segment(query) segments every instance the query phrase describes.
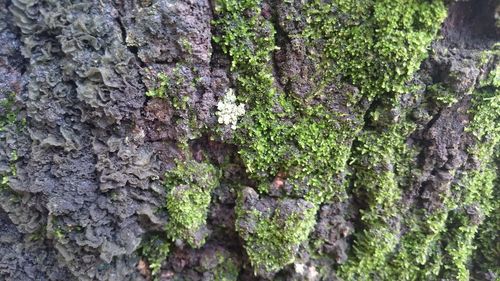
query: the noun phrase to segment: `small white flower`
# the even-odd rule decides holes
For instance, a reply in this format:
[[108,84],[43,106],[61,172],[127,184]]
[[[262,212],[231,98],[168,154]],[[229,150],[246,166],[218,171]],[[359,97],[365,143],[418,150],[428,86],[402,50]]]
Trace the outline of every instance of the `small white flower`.
[[217,107],[218,111],[215,113],[218,117],[218,123],[226,125],[231,125],[232,130],[236,129],[236,124],[239,117],[245,114],[245,104],[236,104],[236,97],[234,93],[234,90],[230,88],[226,93],[222,100],[218,102]]

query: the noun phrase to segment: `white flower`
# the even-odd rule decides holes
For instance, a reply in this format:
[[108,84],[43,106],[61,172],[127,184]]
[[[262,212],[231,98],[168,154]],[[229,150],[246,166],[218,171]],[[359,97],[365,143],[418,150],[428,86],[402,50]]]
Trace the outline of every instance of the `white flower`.
[[232,130],[236,129],[236,124],[239,117],[245,114],[245,104],[236,104],[236,97],[234,94],[234,90],[230,88],[226,93],[223,100],[219,101],[217,105],[218,112],[217,110],[216,114],[218,117],[218,123],[226,125],[231,125]]

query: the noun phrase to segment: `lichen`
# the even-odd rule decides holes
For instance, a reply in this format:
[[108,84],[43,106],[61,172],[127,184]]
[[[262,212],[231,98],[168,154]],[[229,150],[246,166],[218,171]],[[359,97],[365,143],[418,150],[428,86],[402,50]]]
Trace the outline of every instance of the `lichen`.
[[218,123],[225,125],[230,125],[232,130],[236,129],[236,125],[239,117],[245,114],[245,104],[236,104],[236,97],[233,89],[229,89],[222,100],[218,102],[216,115],[218,116]]

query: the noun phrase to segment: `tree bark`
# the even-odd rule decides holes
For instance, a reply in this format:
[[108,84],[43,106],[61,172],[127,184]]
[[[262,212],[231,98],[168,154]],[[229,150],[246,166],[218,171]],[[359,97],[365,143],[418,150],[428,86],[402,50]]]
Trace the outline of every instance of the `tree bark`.
[[500,4],[493,0],[459,1],[423,0],[108,0],[0,0],[0,259],[0,280],[421,280],[498,280],[500,272],[500,207],[498,181],[500,126]]

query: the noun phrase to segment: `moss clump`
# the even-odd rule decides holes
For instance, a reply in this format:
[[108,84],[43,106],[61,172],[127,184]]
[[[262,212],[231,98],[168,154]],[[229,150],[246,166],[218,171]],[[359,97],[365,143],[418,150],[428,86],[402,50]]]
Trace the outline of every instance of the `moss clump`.
[[297,200],[291,199],[279,199],[275,202],[267,200],[265,204],[270,204],[264,209],[258,206],[248,206],[246,202],[258,202],[258,196],[252,189],[246,188],[239,195],[236,209],[237,215],[236,226],[237,230],[245,241],[245,248],[255,271],[260,273],[265,272],[274,272],[293,262],[295,258],[295,254],[299,246],[308,236],[315,224],[315,215],[317,211],[317,206],[307,201],[301,199]]
[[283,218],[280,214],[275,214],[272,218],[263,220],[258,222],[255,238],[251,237],[247,241],[252,247],[247,247],[247,252],[252,262],[252,267],[257,268],[264,267],[266,271],[272,272],[280,269],[294,261],[295,257],[295,253],[298,247],[308,236],[315,224],[315,217],[316,209],[312,208],[301,214],[296,213],[292,213]]
[[[472,275],[473,276],[472,280],[484,280],[484,274],[492,274],[497,277],[500,276],[500,268],[497,263],[500,259],[500,192],[499,188],[495,188],[493,196],[491,200],[492,204],[492,210],[489,216],[485,218],[485,221],[478,227],[478,235],[476,236],[473,244],[478,246],[477,247],[471,260],[480,271]],[[500,183],[498,177],[497,178],[493,185],[497,187],[500,186]]]
[[[471,112],[473,119],[467,130],[476,137],[476,145],[470,149],[470,155],[475,158],[481,163],[479,168],[463,174],[460,182],[452,186],[452,190],[441,193],[442,207],[431,212],[427,210],[420,210],[411,217],[406,219],[405,224],[410,226],[409,231],[405,233],[400,242],[400,246],[383,271],[388,280],[396,279],[403,280],[434,280],[438,278],[449,280],[470,280],[469,268],[471,255],[474,249],[474,237],[483,228],[487,236],[496,231],[489,226],[482,228],[480,224],[484,218],[488,218],[497,207],[493,196],[496,173],[493,161],[494,150],[498,147],[499,133],[497,126],[499,115],[498,87],[494,84],[495,69],[486,78],[481,82],[482,86],[473,93],[472,108]],[[494,272],[497,266],[493,263],[482,263],[482,268],[486,271]],[[494,250],[488,254],[480,254],[480,256],[495,257]],[[488,241],[485,249],[492,249],[489,238],[481,241]],[[441,84],[436,87],[431,87],[431,91],[441,88]]]
[[288,181],[296,187],[296,192],[310,200],[319,202],[335,193],[341,193],[341,186],[330,183],[335,182],[335,178],[344,168],[349,155],[350,143],[353,133],[359,128],[349,121],[341,122],[340,113],[330,110],[322,103],[309,104],[277,89],[269,63],[272,51],[276,49],[273,37],[275,33],[271,23],[260,17],[260,1],[220,1],[217,7],[220,17],[216,22],[224,35],[215,39],[232,58],[232,70],[237,76],[238,97],[250,108],[240,122],[241,130],[236,132],[236,141],[241,147],[240,154],[251,177],[260,182],[260,192],[268,192],[269,182],[280,172],[287,173]]
[[216,258],[218,262],[217,266],[212,270],[214,278],[212,279],[215,281],[237,281],[238,279],[240,269],[238,264],[230,257],[227,256],[220,253],[216,253]]
[[211,191],[219,185],[219,177],[218,172],[212,164],[204,163],[199,163],[193,160],[188,160],[177,164],[176,168],[166,173],[165,185],[168,191],[166,201],[166,207],[169,214],[169,220],[166,227],[167,235],[174,240],[179,239],[184,241],[193,247],[198,248],[204,244],[206,235],[206,220],[211,197]]
[[180,62],[171,67],[165,67],[149,68],[145,69],[146,74],[144,80],[149,89],[146,93],[146,96],[163,100],[165,104],[165,113],[168,117],[169,125],[175,127],[171,130],[176,133],[176,138],[184,141],[200,137],[202,133],[206,128],[206,120],[202,120],[199,114],[201,101],[199,100],[198,93],[200,89],[199,70],[194,66],[184,62]]
[[159,73],[156,77],[157,82],[158,86],[152,89],[151,89],[146,92],[146,96],[150,97],[161,98],[165,98],[168,90],[169,90],[170,79],[167,75],[163,73]]
[[[270,64],[271,53],[276,49],[274,38],[275,31],[271,23],[261,17],[261,1],[253,0],[223,0],[217,2],[216,10],[218,15],[216,23],[223,36],[213,38],[232,58],[231,70],[236,74],[238,98],[250,108],[241,119],[239,128],[235,133],[235,141],[240,147],[240,153],[250,177],[256,181],[261,193],[268,193],[272,180],[280,173],[285,174],[293,189],[292,193],[317,204],[334,194],[342,194],[343,187],[336,178],[344,169],[349,155],[351,135],[359,128],[349,121],[341,122],[338,114],[319,102],[315,104],[307,104],[276,88]],[[298,245],[306,239],[314,224],[315,206],[301,219],[285,214],[276,215],[276,217],[259,220],[258,229],[255,235],[245,237],[245,248],[253,265],[268,271],[276,271],[292,261]]]
[[437,105],[441,107],[449,107],[458,101],[458,100],[453,91],[445,87],[440,83],[432,85],[428,89],[429,93],[431,96],[431,100]]
[[[363,199],[368,207],[361,211],[361,220],[364,230],[355,235],[353,256],[341,267],[340,275],[347,280],[370,280],[373,276],[377,276],[383,280],[387,280],[387,272],[384,268],[387,262],[388,256],[394,251],[399,241],[400,223],[400,201],[402,193],[402,186],[410,173],[408,169],[410,162],[415,157],[415,151],[407,147],[406,140],[408,135],[415,127],[405,119],[403,114],[402,120],[398,122],[384,126],[380,126],[380,130],[366,130],[357,138],[352,161],[354,170],[353,183],[356,196]],[[393,108],[394,104],[388,107]]]
[[18,118],[19,111],[15,105],[15,93],[6,94],[2,97],[0,92],[0,143],[5,144],[5,146],[0,147],[0,150],[5,150],[1,153],[6,155],[5,163],[0,162],[0,190],[5,189],[9,187],[9,178],[12,176],[16,176],[17,173],[15,164],[18,159],[18,155],[16,149],[9,149],[6,143],[8,137],[6,132],[9,130],[16,130],[23,125],[23,121],[19,121]]
[[[459,184],[455,188],[456,192],[461,195],[457,201],[457,205],[451,214],[450,229],[447,236],[448,242],[445,248],[445,266],[442,274],[446,278],[458,280],[470,280],[470,275],[468,266],[474,247],[474,239],[485,217],[489,217],[498,205],[494,200],[495,180],[497,176],[497,169],[495,159],[500,142],[500,97],[499,68],[498,64],[489,74],[485,80],[480,83],[480,88],[475,91],[473,95],[471,114],[474,116],[467,130],[476,138],[476,145],[469,151],[480,163],[479,168],[466,173]],[[492,272],[498,272],[498,265],[494,265],[488,269]],[[498,48],[493,62],[498,62]]]
[[11,94],[6,94],[4,97],[0,97],[0,132],[5,131],[7,126],[10,124],[14,124],[16,122],[17,118],[18,111],[15,108],[15,93],[9,93]]
[[361,88],[362,93],[371,98],[387,92],[403,93],[407,91],[406,83],[418,69],[422,60],[427,56],[427,48],[435,37],[438,30],[446,15],[446,9],[442,1],[409,0],[411,1],[393,0],[334,0],[327,4],[319,0],[314,0],[310,5],[307,16],[309,26],[303,35],[310,41],[314,42],[319,40],[324,41],[324,55],[326,59],[323,68],[334,76],[339,74]]
[[[238,97],[248,105],[249,109],[241,121],[235,140],[240,147],[240,154],[251,177],[258,181],[259,191],[263,193],[269,192],[270,181],[279,174],[285,174],[295,190],[293,194],[319,204],[333,195],[344,193],[344,187],[339,180],[350,156],[352,138],[361,130],[361,118],[343,118],[344,114],[331,109],[322,102],[329,98],[324,91],[326,80],[333,80],[338,76],[360,88],[363,96],[372,99],[387,92],[400,93],[408,91],[406,84],[427,54],[427,50],[446,14],[443,1],[358,1],[354,0],[314,1],[307,5],[307,26],[302,34],[296,35],[305,38],[310,46],[321,47],[325,51],[317,55],[322,71],[318,71],[325,81],[318,83],[306,100],[298,99],[296,93],[286,93],[276,88],[270,63],[271,54],[276,48],[274,40],[275,30],[270,22],[261,17],[260,0],[223,0],[217,2],[217,25],[223,34],[215,39],[232,58],[231,70],[236,74]],[[370,155],[366,159],[382,159],[372,168],[373,175],[360,175],[359,186],[364,181],[371,187],[369,193],[373,195],[371,210],[364,214],[367,224],[381,227],[373,233],[374,240],[366,238],[366,243],[373,245],[373,250],[378,245],[386,245],[390,248],[376,255],[370,268],[376,268],[375,259],[380,259],[393,249],[397,238],[391,239],[386,235],[396,235],[397,231],[387,231],[387,225],[391,217],[397,213],[395,203],[399,197],[398,179],[393,168],[386,168],[396,163],[397,159],[387,159],[386,152],[395,157],[403,146],[407,131],[404,124],[392,126],[385,132],[369,132],[360,137],[359,142],[380,151],[359,151]],[[255,256],[249,255],[253,263],[261,258],[257,254],[265,251],[260,246],[270,246],[263,237],[245,240],[247,252],[255,252]],[[281,264],[290,257],[283,253],[280,262],[271,264]],[[380,215],[388,216],[386,222],[377,221]],[[390,143],[377,142],[380,138]],[[305,240],[307,235],[296,235]],[[378,207],[380,201],[384,207]]]
[[139,250],[142,257],[143,257],[148,261],[149,267],[154,278],[154,280],[158,280],[159,274],[161,270],[162,263],[166,260],[170,251],[170,243],[157,235],[153,235],[142,242],[140,250]]

